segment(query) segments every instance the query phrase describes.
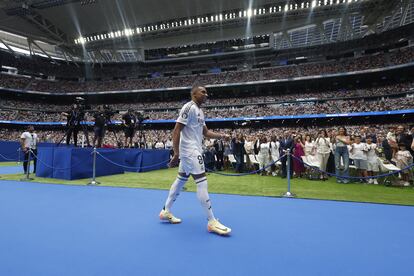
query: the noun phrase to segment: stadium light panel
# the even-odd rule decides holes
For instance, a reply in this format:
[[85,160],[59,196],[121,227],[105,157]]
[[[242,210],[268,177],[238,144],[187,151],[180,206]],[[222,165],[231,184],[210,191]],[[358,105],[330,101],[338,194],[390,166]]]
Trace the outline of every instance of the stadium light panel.
[[254,8],[253,13],[254,16],[257,15],[257,9],[255,9]]
[[289,10],[289,6],[286,4],[284,8],[284,12],[287,12]]
[[219,14],[219,21],[222,21],[223,19],[223,15],[221,14]]
[[317,4],[316,0],[313,0],[312,2],[312,6],[310,7],[315,8]]
[[252,10],[250,9],[248,9],[246,13],[246,14],[249,19],[252,15]]

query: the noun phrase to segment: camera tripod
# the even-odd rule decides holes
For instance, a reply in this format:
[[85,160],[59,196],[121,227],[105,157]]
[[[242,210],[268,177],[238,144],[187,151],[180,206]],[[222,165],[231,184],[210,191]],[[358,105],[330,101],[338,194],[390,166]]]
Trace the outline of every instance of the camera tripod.
[[74,135],[74,143],[76,147],[77,145],[77,137],[75,138],[76,137],[79,131],[79,127],[81,128],[86,139],[87,146],[90,147],[87,125],[80,122],[82,120],[76,119],[72,120],[72,118],[67,124],[67,128],[64,135],[63,136],[56,145],[58,146],[62,143],[65,138],[67,139],[67,144],[69,144],[72,134],[72,133],[76,135]]

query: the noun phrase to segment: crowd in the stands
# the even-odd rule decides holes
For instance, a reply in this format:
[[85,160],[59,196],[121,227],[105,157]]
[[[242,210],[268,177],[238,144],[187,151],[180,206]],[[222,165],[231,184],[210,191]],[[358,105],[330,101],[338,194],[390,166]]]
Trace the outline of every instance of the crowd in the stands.
[[[108,91],[119,91],[139,89],[158,89],[176,87],[187,87],[194,83],[202,83],[207,85],[237,83],[253,81],[258,81],[284,79],[296,77],[324,75],[365,70],[375,68],[381,68],[397,64],[408,63],[414,61],[414,47],[404,49],[400,49],[390,53],[383,53],[346,59],[339,61],[324,61],[266,68],[252,69],[249,67],[245,68],[242,66],[235,71],[230,71],[214,73],[208,73],[208,70],[201,73],[192,74],[192,72],[175,72],[173,76],[164,76],[164,73],[168,73],[171,68],[159,68],[164,71],[158,72],[152,71],[143,75],[135,74],[136,71],[120,69],[125,75],[115,80],[111,78],[106,79],[85,81],[83,77],[81,80],[61,80],[29,79],[25,77],[20,77],[0,76],[0,87],[50,92],[85,92]],[[98,65],[94,70],[109,71],[104,75],[114,76],[114,74],[109,73],[119,67],[109,67],[110,69],[99,69]],[[192,64],[188,64],[187,68]],[[155,68],[147,69],[152,70]],[[7,59],[5,65],[7,65]]]
[[[205,104],[204,109],[206,117],[211,118],[236,117],[250,117],[284,115],[319,114],[325,114],[359,112],[380,111],[410,109],[414,108],[413,83],[408,82],[391,85],[360,89],[348,90],[344,89],[335,91],[311,90],[298,93],[267,96],[228,98],[216,98],[213,93]],[[48,104],[44,103],[16,100],[0,99],[0,120],[44,122],[58,122],[65,121],[66,117],[61,115],[61,111],[67,111],[72,107],[68,105]],[[128,109],[143,113],[151,119],[175,119],[179,109],[186,100],[179,101],[151,102],[122,103],[110,104],[111,109],[121,112],[112,116],[112,120],[121,120],[123,114]],[[86,120],[93,121],[94,111],[98,109],[98,105],[91,105],[91,110],[86,113]]]

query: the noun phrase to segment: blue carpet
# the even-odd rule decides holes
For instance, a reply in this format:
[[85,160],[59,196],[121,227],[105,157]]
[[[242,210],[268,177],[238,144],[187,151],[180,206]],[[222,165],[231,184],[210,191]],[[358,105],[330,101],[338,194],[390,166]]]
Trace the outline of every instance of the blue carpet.
[[[18,165],[14,166],[0,166],[0,174],[12,174],[21,173],[23,176],[23,166],[21,165]],[[32,168],[31,171],[29,172],[32,172]]]
[[183,223],[178,225],[162,224],[157,218],[168,191],[120,188],[58,185],[0,181],[0,275],[89,275],[296,275],[414,275],[414,267],[411,262],[414,240],[414,208],[401,206],[255,197],[223,195],[211,195],[214,211],[221,221],[234,229],[231,237],[223,237],[207,233],[206,220],[194,193],[182,193],[174,206],[175,214],[183,219]]

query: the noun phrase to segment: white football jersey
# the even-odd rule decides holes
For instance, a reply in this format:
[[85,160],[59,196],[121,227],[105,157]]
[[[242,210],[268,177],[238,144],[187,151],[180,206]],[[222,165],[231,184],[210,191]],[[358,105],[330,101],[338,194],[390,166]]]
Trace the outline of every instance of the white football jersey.
[[195,102],[191,101],[183,106],[180,112],[178,117],[177,122],[185,125],[181,132],[179,148],[180,156],[188,157],[192,156],[196,153],[201,155],[202,151],[203,129],[205,125],[205,120],[203,111],[199,108]]

